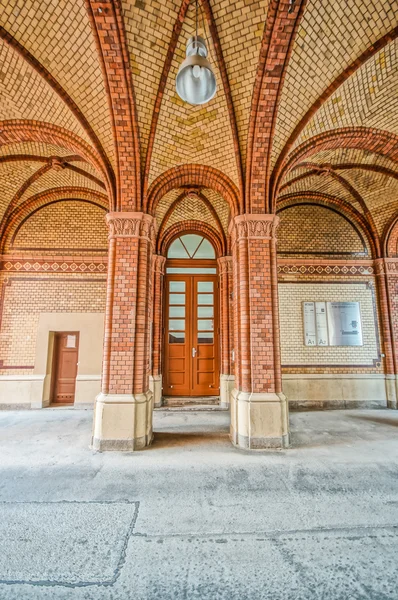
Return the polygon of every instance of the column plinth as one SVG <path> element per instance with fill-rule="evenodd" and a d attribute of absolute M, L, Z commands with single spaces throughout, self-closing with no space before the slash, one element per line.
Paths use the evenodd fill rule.
<path fill-rule="evenodd" d="M 92 448 L 99 451 L 131 451 L 140 450 L 151 444 L 153 435 L 152 430 L 152 413 L 153 409 L 152 392 L 148 390 L 145 394 L 99 394 L 96 399 L 94 429 L 92 443 Z"/>

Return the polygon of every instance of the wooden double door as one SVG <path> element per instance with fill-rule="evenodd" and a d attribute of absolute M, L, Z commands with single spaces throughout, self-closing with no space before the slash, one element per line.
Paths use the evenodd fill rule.
<path fill-rule="evenodd" d="M 165 341 L 164 364 L 164 385 L 163 392 L 165 396 L 214 396 L 219 395 L 219 346 L 218 297 L 218 279 L 216 275 L 177 275 L 166 275 L 165 282 Z"/>

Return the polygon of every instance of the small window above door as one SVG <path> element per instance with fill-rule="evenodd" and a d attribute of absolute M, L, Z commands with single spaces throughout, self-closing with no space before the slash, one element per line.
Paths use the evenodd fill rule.
<path fill-rule="evenodd" d="M 215 259 L 215 252 L 213 246 L 207 239 L 202 236 L 194 234 L 185 234 L 174 240 L 168 249 L 167 258 L 172 259 Z"/>

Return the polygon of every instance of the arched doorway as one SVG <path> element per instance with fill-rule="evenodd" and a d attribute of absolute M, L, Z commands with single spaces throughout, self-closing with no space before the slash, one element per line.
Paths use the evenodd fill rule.
<path fill-rule="evenodd" d="M 164 362 L 163 369 L 164 377 L 163 392 L 165 396 L 218 396 L 220 392 L 219 387 L 219 304 L 217 263 L 215 249 L 209 240 L 204 235 L 193 233 L 184 233 L 175 237 L 170 244 L 167 253 L 165 278 L 164 335 Z"/>

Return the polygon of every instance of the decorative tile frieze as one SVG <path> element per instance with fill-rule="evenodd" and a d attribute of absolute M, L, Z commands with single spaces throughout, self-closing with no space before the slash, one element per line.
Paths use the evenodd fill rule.
<path fill-rule="evenodd" d="M 278 274 L 295 275 L 335 275 L 356 276 L 373 275 L 376 271 L 374 266 L 357 264 L 353 265 L 349 264 L 336 264 L 332 263 L 326 264 L 325 263 L 319 264 L 303 264 L 298 262 L 293 264 L 278 264 Z"/>
<path fill-rule="evenodd" d="M 83 261 L 79 260 L 64 260 L 58 261 L 50 260 L 26 260 L 8 258 L 0 262 L 0 271 L 13 272 L 24 272 L 41 273 L 45 272 L 52 273 L 104 273 L 108 270 L 106 261 L 99 262 L 90 260 Z"/>
<path fill-rule="evenodd" d="M 398 274 L 398 259 L 384 259 L 385 264 L 387 272 L 390 273 L 394 274 Z"/>

